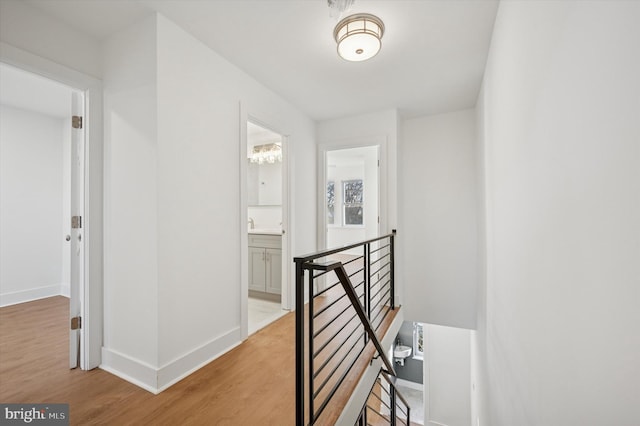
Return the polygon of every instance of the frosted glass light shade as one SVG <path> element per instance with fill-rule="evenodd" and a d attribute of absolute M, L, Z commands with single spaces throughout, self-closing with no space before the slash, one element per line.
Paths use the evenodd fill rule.
<path fill-rule="evenodd" d="M 347 17 L 340 21 L 336 26 L 334 30 L 334 38 L 337 43 L 337 51 L 340 57 L 349 61 L 363 61 L 369 59 L 377 54 L 381 47 L 381 39 L 384 33 L 384 24 L 378 17 L 368 14 L 356 14 Z"/>

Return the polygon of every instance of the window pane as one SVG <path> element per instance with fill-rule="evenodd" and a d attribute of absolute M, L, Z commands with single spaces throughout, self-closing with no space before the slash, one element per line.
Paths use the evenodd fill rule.
<path fill-rule="evenodd" d="M 413 358 L 419 359 L 423 359 L 424 355 L 424 329 L 423 324 L 419 323 L 414 323 L 413 338 L 414 342 L 413 343 Z"/>
<path fill-rule="evenodd" d="M 360 204 L 363 202 L 363 180 L 352 180 L 350 181 L 344 181 L 344 204 L 353 204 L 355 203 Z"/>
<path fill-rule="evenodd" d="M 343 225 L 363 225 L 363 180 L 349 180 L 342 182 L 343 194 Z"/>
<path fill-rule="evenodd" d="M 335 194 L 335 185 L 333 181 L 329 181 L 327 184 L 327 224 L 334 224 L 334 216 Z"/>
<path fill-rule="evenodd" d="M 344 221 L 345 225 L 363 225 L 363 211 L 362 207 L 358 206 L 345 206 L 344 213 Z"/>

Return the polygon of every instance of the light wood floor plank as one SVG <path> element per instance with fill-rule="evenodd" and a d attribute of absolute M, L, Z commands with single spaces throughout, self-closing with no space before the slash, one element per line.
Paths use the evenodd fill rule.
<path fill-rule="evenodd" d="M 109 373 L 99 369 L 85 371 L 68 369 L 68 298 L 54 297 L 0 309 L 0 403 L 70 403 L 70 421 L 72 425 L 270 425 L 284 426 L 295 424 L 295 362 L 294 343 L 295 315 L 290 313 L 253 335 L 242 344 L 158 395 L 154 395 Z M 327 421 L 336 419 L 345 400 L 331 405 L 323 415 Z M 348 382 L 352 387 L 361 375 L 355 372 Z"/>

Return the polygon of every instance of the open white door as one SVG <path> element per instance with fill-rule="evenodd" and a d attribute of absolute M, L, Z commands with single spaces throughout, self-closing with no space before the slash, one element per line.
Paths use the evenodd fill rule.
<path fill-rule="evenodd" d="M 70 211 L 71 215 L 70 254 L 71 265 L 70 270 L 70 337 L 69 341 L 70 357 L 70 368 L 76 368 L 81 365 L 80 352 L 80 343 L 82 322 L 81 317 L 82 306 L 81 301 L 84 276 L 84 246 L 83 235 L 84 203 L 84 145 L 85 135 L 83 126 L 84 106 L 83 94 L 75 91 L 72 95 L 72 112 L 71 149 L 71 187 L 70 198 L 71 206 Z"/>

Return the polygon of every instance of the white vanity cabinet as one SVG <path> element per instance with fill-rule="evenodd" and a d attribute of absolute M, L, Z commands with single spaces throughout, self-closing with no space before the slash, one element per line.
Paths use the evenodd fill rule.
<path fill-rule="evenodd" d="M 282 256 L 281 249 L 281 235 L 255 234 L 249 234 L 249 245 L 248 249 L 249 259 L 249 288 L 250 292 L 258 292 L 273 295 L 280 295 L 282 278 L 281 269 Z"/>

